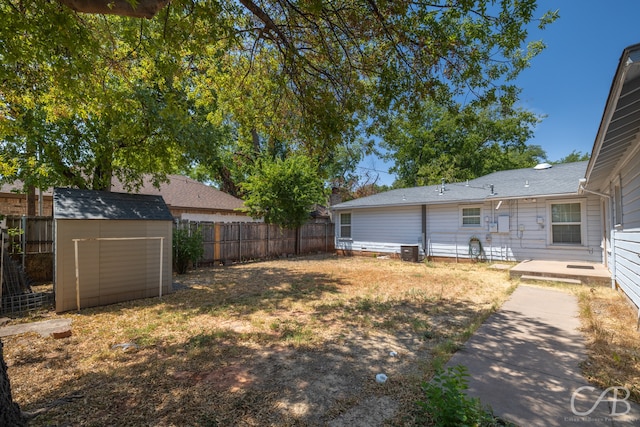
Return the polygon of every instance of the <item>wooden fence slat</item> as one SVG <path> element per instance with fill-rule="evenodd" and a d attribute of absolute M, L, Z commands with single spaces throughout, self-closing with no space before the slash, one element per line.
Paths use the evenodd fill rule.
<path fill-rule="evenodd" d="M 255 222 L 239 223 L 241 222 L 222 223 L 178 221 L 176 226 L 183 227 L 188 227 L 193 231 L 200 230 L 203 236 L 204 254 L 201 263 L 216 263 L 269 258 L 294 253 L 296 244 L 296 230 L 282 229 L 277 225 Z M 335 228 L 333 223 L 310 223 L 302 226 L 300 230 L 300 254 L 323 252 L 331 252 L 335 251 L 334 238 Z"/>

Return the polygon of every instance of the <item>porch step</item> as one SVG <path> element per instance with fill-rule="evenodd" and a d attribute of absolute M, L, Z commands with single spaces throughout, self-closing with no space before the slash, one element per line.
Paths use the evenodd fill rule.
<path fill-rule="evenodd" d="M 523 275 L 519 277 L 521 281 L 536 281 L 553 282 L 557 282 L 571 284 L 582 284 L 582 281 L 578 279 L 563 278 L 559 277 L 543 276 Z"/>

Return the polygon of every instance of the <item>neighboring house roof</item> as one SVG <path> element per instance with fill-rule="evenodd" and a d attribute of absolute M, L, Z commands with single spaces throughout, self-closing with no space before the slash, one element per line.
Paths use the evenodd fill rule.
<path fill-rule="evenodd" d="M 626 160 L 632 158 L 628 154 L 628 150 L 637 140 L 640 129 L 640 116 L 636 114 L 630 114 L 636 108 L 636 104 L 640 99 L 640 48 L 640 44 L 635 44 L 624 49 L 615 75 L 612 84 L 592 151 L 592 155 L 585 176 L 587 180 L 586 187 L 594 191 L 603 191 L 602 186 L 606 183 L 611 172 L 619 169 Z"/>
<path fill-rule="evenodd" d="M 161 195 L 169 206 L 174 207 L 210 209 L 214 209 L 224 211 L 235 211 L 244 207 L 244 201 L 221 191 L 215 188 L 181 175 L 168 175 L 170 183 L 160 183 L 160 189 L 153 186 L 149 178 L 144 180 L 144 185 L 136 192 L 140 194 Z M 112 191 L 121 192 L 126 192 L 123 186 L 120 182 L 115 182 L 112 186 Z"/>
<path fill-rule="evenodd" d="M 162 196 L 166 204 L 172 207 L 179 208 L 193 208 L 226 211 L 236 211 L 244 207 L 244 201 L 221 191 L 215 188 L 181 175 L 168 175 L 170 183 L 162 183 L 159 190 L 152 185 L 150 178 L 146 178 L 142 187 L 136 192 L 137 194 L 158 195 Z M 23 183 L 20 180 L 10 184 L 2 184 L 0 188 L 0 193 L 13 193 L 22 194 Z M 122 193 L 129 193 L 118 180 L 112 186 L 112 191 Z M 44 195 L 51 196 L 52 192 L 51 188 L 42 191 Z"/>
<path fill-rule="evenodd" d="M 147 220 L 174 220 L 163 199 L 159 196 L 122 193 L 62 188 L 56 188 L 53 195 L 54 207 L 54 219 L 72 219 Z"/>
<path fill-rule="evenodd" d="M 478 202 L 488 200 L 496 200 L 577 194 L 579 186 L 579 179 L 583 179 L 588 161 L 555 165 L 545 169 L 528 168 L 495 172 L 485 176 L 461 183 L 445 183 L 443 192 L 440 185 L 436 185 L 397 189 L 354 200 L 349 201 L 335 205 L 332 209 L 343 209 L 372 207 L 452 203 L 457 202 Z M 493 195 L 491 191 L 493 185 Z"/>

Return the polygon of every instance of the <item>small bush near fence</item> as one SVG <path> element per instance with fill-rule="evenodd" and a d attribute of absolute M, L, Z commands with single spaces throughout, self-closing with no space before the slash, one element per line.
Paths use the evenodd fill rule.
<path fill-rule="evenodd" d="M 174 269 L 178 274 L 182 274 L 186 273 L 190 263 L 195 263 L 201 259 L 204 253 L 203 244 L 203 237 L 200 229 L 191 230 L 190 228 L 181 228 L 177 227 L 173 229 L 173 242 L 172 246 L 173 252 L 173 263 Z"/>

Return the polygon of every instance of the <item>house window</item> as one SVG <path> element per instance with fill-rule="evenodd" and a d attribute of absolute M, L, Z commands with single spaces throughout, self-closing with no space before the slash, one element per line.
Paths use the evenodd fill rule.
<path fill-rule="evenodd" d="M 481 227 L 481 207 L 466 207 L 461 209 L 462 215 L 461 213 L 462 221 L 462 227 Z"/>
<path fill-rule="evenodd" d="M 573 202 L 569 203 L 555 203 L 551 204 L 551 231 L 553 244 L 582 244 L 582 203 L 578 202 Z"/>
<path fill-rule="evenodd" d="M 622 226 L 622 201 L 621 188 L 618 182 L 614 187 L 614 214 L 615 226 Z"/>
<path fill-rule="evenodd" d="M 340 216 L 340 238 L 351 238 L 351 213 L 341 213 Z"/>

